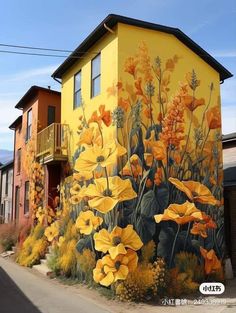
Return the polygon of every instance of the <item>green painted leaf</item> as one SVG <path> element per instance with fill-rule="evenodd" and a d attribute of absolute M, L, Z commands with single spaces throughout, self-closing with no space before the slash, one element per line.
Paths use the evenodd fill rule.
<path fill-rule="evenodd" d="M 142 216 L 150 218 L 154 218 L 152 217 L 159 212 L 158 209 L 158 205 L 153 190 L 149 190 L 148 192 L 144 194 L 142 199 L 141 201 L 140 208 L 140 212 Z"/>
<path fill-rule="evenodd" d="M 91 249 L 92 248 L 91 245 L 91 240 L 90 236 L 87 236 L 81 239 L 77 242 L 76 248 L 79 253 L 82 253 L 85 248 Z"/>

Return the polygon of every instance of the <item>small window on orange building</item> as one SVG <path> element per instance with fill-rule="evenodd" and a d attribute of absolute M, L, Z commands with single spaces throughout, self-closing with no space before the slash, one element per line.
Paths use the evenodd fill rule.
<path fill-rule="evenodd" d="M 29 181 L 26 181 L 25 184 L 25 188 L 24 203 L 24 214 L 27 214 L 29 211 Z"/>
<path fill-rule="evenodd" d="M 16 168 L 16 172 L 18 175 L 21 171 L 21 149 L 18 149 L 17 152 L 17 157 L 16 155 L 17 161 Z"/>
<path fill-rule="evenodd" d="M 26 137 L 26 141 L 27 141 L 31 138 L 32 130 L 32 109 L 30 109 L 27 113 L 27 122 Z"/>
<path fill-rule="evenodd" d="M 52 124 L 53 123 L 55 123 L 55 112 L 56 108 L 53 106 L 48 106 L 48 126 Z"/>

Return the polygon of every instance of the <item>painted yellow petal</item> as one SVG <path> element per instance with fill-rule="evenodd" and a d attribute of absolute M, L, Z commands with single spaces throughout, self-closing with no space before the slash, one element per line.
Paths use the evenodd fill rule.
<path fill-rule="evenodd" d="M 134 250 L 139 250 L 143 245 L 143 244 L 140 238 L 137 233 L 133 230 L 133 225 L 128 225 L 127 227 L 123 229 L 122 234 L 121 240 L 125 247 L 126 247 L 130 248 Z"/>
<path fill-rule="evenodd" d="M 163 218 L 163 214 L 156 214 L 158 215 L 154 215 L 154 218 L 156 223 L 160 223 L 161 222 Z"/>
<path fill-rule="evenodd" d="M 123 244 L 121 243 L 116 246 L 113 246 L 108 249 L 110 250 L 108 250 L 112 259 L 114 259 L 120 254 L 126 254 L 127 252 Z"/>
<path fill-rule="evenodd" d="M 101 217 L 95 216 L 92 218 L 92 224 L 95 230 L 96 228 L 97 230 L 97 227 L 101 225 L 103 223 L 103 219 Z"/>
<path fill-rule="evenodd" d="M 121 237 L 123 229 L 121 227 L 117 226 L 115 226 L 110 234 L 111 236 L 111 238 L 118 237 L 122 238 Z"/>
<path fill-rule="evenodd" d="M 102 196 L 104 197 L 96 197 L 88 201 L 90 207 L 93 208 L 102 213 L 106 213 L 112 210 L 118 202 L 118 200 L 116 200 L 110 197 L 106 197 Z"/>
<path fill-rule="evenodd" d="M 93 197 L 100 197 L 101 195 L 101 194 L 96 187 L 97 186 L 93 184 L 89 184 L 89 185 L 83 192 L 84 196 Z"/>
<path fill-rule="evenodd" d="M 114 281 L 114 276 L 112 272 L 109 272 L 100 282 L 100 284 L 107 287 L 111 285 Z"/>
<path fill-rule="evenodd" d="M 169 180 L 173 185 L 175 185 L 176 188 L 184 192 L 191 201 L 193 198 L 191 191 L 183 184 L 184 183 L 175 178 L 170 177 Z"/>
<path fill-rule="evenodd" d="M 218 204 L 218 200 L 213 196 L 196 196 L 195 198 L 194 196 L 194 201 L 204 204 L 216 205 Z"/>
<path fill-rule="evenodd" d="M 90 225 L 86 226 L 80 228 L 80 232 L 81 234 L 90 235 L 92 233 L 93 229 L 93 227 L 91 223 Z"/>
<path fill-rule="evenodd" d="M 109 232 L 105 229 L 103 229 L 99 231 L 100 232 L 94 234 L 95 248 L 98 252 L 99 251 L 106 253 L 111 246 L 111 241 Z"/>
<path fill-rule="evenodd" d="M 129 269 L 129 273 L 130 272 L 134 271 L 137 267 L 138 261 L 138 256 L 136 252 L 130 249 L 129 250 L 128 248 L 127 253 L 124 257 L 122 263 L 126 265 L 126 263 Z"/>
<path fill-rule="evenodd" d="M 115 276 L 114 282 L 116 282 L 118 280 L 124 280 L 126 279 L 129 272 L 129 270 L 127 266 L 125 265 L 120 265 L 119 270 L 115 273 L 114 274 L 114 278 Z"/>

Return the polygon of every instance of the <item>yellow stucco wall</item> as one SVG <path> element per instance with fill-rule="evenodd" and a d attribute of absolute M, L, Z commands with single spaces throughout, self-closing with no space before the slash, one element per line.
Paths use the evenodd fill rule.
<path fill-rule="evenodd" d="M 85 114 L 88 119 L 94 111 L 98 109 L 101 104 L 105 104 L 106 108 L 111 111 L 118 105 L 120 98 L 126 99 L 129 95 L 131 90 L 135 92 L 131 87 L 134 79 L 125 69 L 126 60 L 130 57 L 137 57 L 140 53 L 139 47 L 144 44 L 147 48 L 148 53 L 151 65 L 154 64 L 155 58 L 159 56 L 163 65 L 176 54 L 179 58 L 173 71 L 170 71 L 169 75 L 170 83 L 168 84 L 169 102 L 178 90 L 180 82 L 186 82 L 186 74 L 194 69 L 198 78 L 201 82 L 195 93 L 195 98 L 205 98 L 205 106 L 198 107 L 194 112 L 193 124 L 198 127 L 196 118 L 201 119 L 209 98 L 209 87 L 212 82 L 215 86 L 211 96 L 211 102 L 209 107 L 218 105 L 220 111 L 220 87 L 219 74 L 215 70 L 175 37 L 175 36 L 161 32 L 132 26 L 120 23 L 116 26 L 114 34 L 108 33 L 93 46 L 84 57 L 73 66 L 62 78 L 62 109 L 61 122 L 70 125 L 70 161 L 77 147 L 77 129 L 79 122 L 79 118 L 82 114 L 82 108 L 73 109 L 74 79 L 74 75 L 80 70 L 82 70 L 82 95 L 85 106 Z M 101 50 L 101 94 L 93 98 L 90 97 L 91 85 L 91 59 Z M 153 109 L 155 114 L 159 114 L 158 101 L 158 93 L 152 98 L 155 104 Z M 194 127 L 191 127 L 190 137 L 194 137 Z M 122 87 L 118 89 L 116 86 L 118 82 L 122 82 Z M 143 76 L 145 74 L 139 71 L 136 78 Z M 114 127 L 109 127 L 108 133 L 114 132 Z M 185 118 L 186 129 L 186 133 L 189 115 Z M 214 133 L 210 131 L 209 139 L 214 137 Z M 155 85 L 157 82 L 155 76 L 153 78 Z M 142 82 L 144 88 L 144 82 Z"/>
<path fill-rule="evenodd" d="M 162 32 L 137 27 L 119 23 L 118 26 L 118 35 L 119 41 L 118 50 L 119 60 L 118 64 L 119 80 L 125 84 L 123 85 L 131 84 L 133 79 L 129 73 L 125 71 L 125 65 L 127 58 L 139 55 L 139 47 L 144 43 L 147 47 L 151 64 L 154 64 L 156 56 L 159 56 L 163 66 L 169 58 L 173 58 L 174 55 L 178 55 L 179 59 L 174 70 L 170 75 L 170 83 L 167 88 L 171 89 L 169 93 L 172 97 L 178 89 L 180 82 L 184 82 L 186 74 L 194 69 L 197 75 L 197 78 L 200 79 L 201 83 L 195 94 L 196 98 L 205 98 L 206 102 L 206 106 L 209 96 L 209 87 L 212 82 L 214 85 L 214 90 L 211 97 L 211 105 L 218 105 L 221 110 L 220 93 L 220 80 L 219 73 L 216 71 L 208 64 L 190 49 L 186 46 L 173 35 Z M 203 114 L 205 107 L 201 106 L 196 109 L 195 114 L 199 116 Z M 138 72 L 137 77 L 142 77 L 144 73 Z M 157 82 L 154 75 L 154 83 L 158 83 Z"/>
<path fill-rule="evenodd" d="M 70 130 L 70 160 L 73 155 L 77 147 L 78 136 L 77 135 L 77 128 L 79 124 L 79 118 L 82 114 L 82 108 L 73 109 L 74 81 L 74 76 L 80 69 L 82 74 L 81 83 L 82 96 L 84 103 L 86 119 L 88 119 L 94 111 L 98 110 L 99 106 L 104 104 L 110 111 L 117 106 L 116 96 L 109 96 L 109 92 L 107 89 L 117 82 L 118 78 L 118 39 L 116 33 L 112 34 L 109 33 L 94 45 L 83 58 L 76 63 L 62 78 L 62 88 L 61 123 L 69 124 Z M 91 60 L 96 56 L 96 52 L 101 52 L 101 93 L 95 97 L 91 99 Z M 109 132 L 114 131 L 114 128 L 110 127 Z"/>

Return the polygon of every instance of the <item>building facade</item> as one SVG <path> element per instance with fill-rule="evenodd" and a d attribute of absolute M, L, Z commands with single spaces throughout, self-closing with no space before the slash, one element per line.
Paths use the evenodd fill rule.
<path fill-rule="evenodd" d="M 236 231 L 236 133 L 231 133 L 233 134 L 224 135 L 222 140 L 223 144 L 223 153 L 224 175 L 224 197 L 225 217 L 225 221 L 226 241 L 228 249 L 228 253 L 232 261 L 232 266 L 235 275 L 236 273 L 236 245 L 235 241 Z"/>
<path fill-rule="evenodd" d="M 41 225 L 46 221 L 48 226 L 44 233 L 50 243 L 55 243 L 58 270 L 69 275 L 82 264 L 67 261 L 77 260 L 78 254 L 93 261 L 89 271 L 82 274 L 94 278 L 95 282 L 107 287 L 113 285 L 118 294 L 124 287 L 129 271 L 142 271 L 145 266 L 154 268 L 161 259 L 171 276 L 170 285 L 185 277 L 185 284 L 197 290 L 200 282 L 223 280 L 223 261 L 226 255 L 224 229 L 223 174 L 221 118 L 220 84 L 232 74 L 182 32 L 177 29 L 110 14 L 51 76 L 61 83 L 61 124 L 55 128 L 44 128 L 37 133 L 36 166 L 29 166 L 34 184 L 30 189 L 35 192 L 33 204 L 37 223 Z M 57 196 L 55 185 L 60 182 L 60 203 L 57 208 L 59 214 L 50 216 L 44 206 L 42 211 L 42 193 L 49 194 L 49 189 L 54 190 L 53 199 Z M 168 286 L 170 292 L 176 289 L 176 285 Z M 42 179 L 41 165 L 46 173 Z M 48 182 L 44 187 L 41 180 Z M 66 265 L 73 263 L 73 269 Z M 145 250 L 149 256 L 144 258 Z M 189 271 L 184 267 L 188 263 Z"/>
<path fill-rule="evenodd" d="M 82 196 L 79 192 L 71 195 L 71 203 L 76 206 L 81 204 L 84 196 L 89 198 L 89 208 L 104 214 L 112 214 L 108 220 L 104 217 L 107 230 L 111 231 L 115 225 L 125 227 L 131 224 L 145 245 L 153 239 L 157 246 L 157 254 L 165 258 L 170 266 L 174 263 L 175 254 L 181 251 L 193 252 L 207 259 L 208 253 L 213 254 L 217 262 L 225 257 L 224 230 L 223 182 L 220 84 L 233 75 L 205 51 L 178 29 L 163 26 L 110 14 L 51 76 L 56 79 L 61 79 L 62 89 L 61 120 L 69 126 L 69 159 L 72 171 L 83 191 Z M 84 183 L 79 182 L 81 177 L 88 180 Z M 126 186 L 126 193 L 122 194 L 122 186 Z M 192 212 L 200 217 L 190 216 Z"/>
<path fill-rule="evenodd" d="M 10 161 L 0 167 L 0 223 L 7 223 L 11 222 L 12 218 L 12 206 L 13 186 L 13 161 Z"/>
<path fill-rule="evenodd" d="M 46 167 L 41 169 L 41 174 L 36 170 L 37 166 L 36 161 L 37 150 L 42 144 L 46 144 L 48 142 L 38 142 L 38 133 L 44 129 L 48 129 L 48 134 L 50 138 L 50 130 L 58 123 L 60 123 L 60 93 L 56 91 L 37 86 L 32 86 L 20 100 L 16 105 L 17 109 L 22 110 L 22 115 L 17 118 L 10 126 L 10 129 L 14 130 L 15 135 L 14 144 L 14 170 L 13 203 L 13 211 L 14 219 L 21 224 L 27 223 L 32 212 L 32 204 L 30 190 L 34 189 L 32 184 L 34 183 L 35 175 L 41 175 L 41 184 L 45 189 L 44 193 L 41 193 L 40 198 L 46 205 L 50 195 L 48 189 L 48 168 Z"/>

